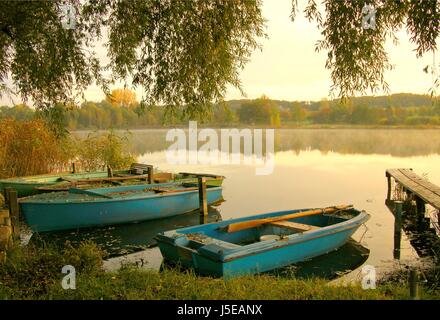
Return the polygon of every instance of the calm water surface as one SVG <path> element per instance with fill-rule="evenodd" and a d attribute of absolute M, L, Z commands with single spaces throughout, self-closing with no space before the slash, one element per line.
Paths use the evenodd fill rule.
<path fill-rule="evenodd" d="M 366 210 L 371 216 L 370 220 L 355 233 L 352 241 L 336 252 L 298 265 L 301 275 L 318 274 L 330 277 L 352 270 L 348 277 L 359 277 L 361 265 L 368 264 L 377 267 L 379 271 L 393 266 L 393 234 L 394 220 L 384 203 L 387 190 L 385 172 L 387 168 L 412 168 L 417 174 L 425 174 L 433 183 L 440 184 L 440 130 L 399 130 L 327 129 L 281 129 L 275 131 L 275 166 L 272 175 L 260 176 L 255 174 L 256 165 L 174 165 L 167 163 L 165 150 L 172 143 L 165 140 L 167 130 L 135 130 L 130 132 L 130 151 L 138 155 L 139 162 L 152 164 L 161 170 L 214 173 L 226 176 L 223 193 L 225 202 L 210 213 L 210 221 L 223 220 L 260 213 L 298 208 L 321 207 L 338 204 L 353 204 L 356 208 Z M 158 231 L 197 223 L 196 213 L 158 222 L 145 222 L 140 224 L 97 229 L 81 232 L 82 237 L 98 239 L 115 255 L 154 245 L 151 235 Z M 404 237 L 402 244 L 402 260 L 410 260 L 418 258 L 415 252 Z"/>

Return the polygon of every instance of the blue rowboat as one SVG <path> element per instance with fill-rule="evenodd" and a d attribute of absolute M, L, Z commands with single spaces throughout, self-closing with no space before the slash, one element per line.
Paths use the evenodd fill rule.
<path fill-rule="evenodd" d="M 71 189 L 67 192 L 57 192 L 41 194 L 19 199 L 20 209 L 27 223 L 33 231 L 39 232 L 72 229 L 135 222 L 170 217 L 194 210 L 199 207 L 199 194 L 196 184 L 168 183 L 154 184 L 136 185 L 106 188 L 100 188 L 91 190 Z M 213 204 L 222 200 L 222 188 L 207 185 L 207 204 Z"/>
<path fill-rule="evenodd" d="M 346 243 L 354 232 L 371 217 L 365 212 L 352 209 L 324 213 L 302 216 L 306 212 L 316 211 L 327 212 L 322 209 L 303 209 L 270 213 L 180 229 L 165 232 L 157 235 L 156 239 L 162 254 L 165 260 L 178 265 L 195 269 L 199 274 L 220 277 L 230 277 L 260 273 L 283 267 L 321 255 L 336 249 Z M 247 225 L 247 227 L 233 231 L 233 226 Z M 255 220 L 266 223 L 255 224 Z M 286 216 L 291 218 L 282 220 Z"/>

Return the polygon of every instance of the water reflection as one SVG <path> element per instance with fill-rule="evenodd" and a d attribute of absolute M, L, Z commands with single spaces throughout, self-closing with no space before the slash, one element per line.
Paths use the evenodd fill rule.
<path fill-rule="evenodd" d="M 107 252 L 109 258 L 132 253 L 156 246 L 156 241 L 152 238 L 158 233 L 179 228 L 200 224 L 200 218 L 198 210 L 188 213 L 168 218 L 129 224 L 110 226 L 98 228 L 82 229 L 73 231 L 55 232 L 36 234 L 32 235 L 30 242 L 39 245 L 50 242 L 61 247 L 68 241 L 73 244 L 77 244 L 85 240 L 89 240 L 93 241 L 101 248 Z M 209 207 L 208 216 L 204 218 L 207 223 L 219 221 L 222 219 L 219 211 L 213 207 Z"/>
<path fill-rule="evenodd" d="M 373 154 L 397 156 L 401 157 L 422 156 L 440 153 L 440 130 L 430 129 L 423 130 L 417 129 L 275 129 L 275 151 L 292 151 L 298 154 L 302 151 L 318 150 L 325 154 L 329 152 L 336 152 L 342 154 Z M 168 148 L 172 143 L 165 140 L 167 129 L 157 129 L 151 130 L 148 129 L 144 130 L 131 130 L 129 136 L 130 144 L 130 151 L 137 155 L 154 152 L 162 151 Z M 88 130 L 74 133 L 80 136 L 87 136 Z M 119 133 L 123 134 L 127 132 L 120 130 Z"/>
<path fill-rule="evenodd" d="M 318 277 L 331 280 L 348 273 L 356 269 L 365 263 L 369 256 L 370 250 L 354 240 L 349 240 L 346 244 L 336 250 L 309 260 L 301 262 L 273 272 L 276 275 L 284 277 L 293 277 L 307 279 L 307 278 Z"/>
<path fill-rule="evenodd" d="M 267 272 L 265 274 L 273 275 L 285 278 L 299 278 L 306 279 L 314 277 L 330 280 L 337 278 L 354 270 L 366 262 L 369 256 L 370 250 L 360 244 L 360 243 L 351 239 L 348 242 L 339 248 L 326 254 L 282 268 Z M 160 271 L 164 270 L 168 267 L 175 268 L 180 268 L 184 271 L 184 267 L 175 264 L 164 260 L 160 267 Z"/>

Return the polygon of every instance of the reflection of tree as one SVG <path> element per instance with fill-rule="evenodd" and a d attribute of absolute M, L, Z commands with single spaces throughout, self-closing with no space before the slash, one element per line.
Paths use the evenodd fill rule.
<path fill-rule="evenodd" d="M 437 130 L 377 130 L 323 129 L 315 130 L 305 129 L 287 130 L 277 130 L 276 134 L 279 138 L 275 147 L 277 151 L 287 151 L 292 150 L 297 152 L 310 149 L 324 152 L 328 152 L 332 151 L 344 154 L 389 154 L 393 156 L 407 156 L 436 154 L 440 153 L 440 132 Z M 428 135 L 430 139 L 425 139 Z"/>
<path fill-rule="evenodd" d="M 393 130 L 343 129 L 279 129 L 275 131 L 275 152 L 292 151 L 298 154 L 302 151 L 314 150 L 318 150 L 324 153 L 333 152 L 344 154 L 382 154 L 405 157 L 412 156 L 420 156 L 432 154 L 440 154 L 440 131 L 436 130 L 415 130 L 397 129 Z M 146 153 L 162 151 L 166 150 L 173 142 L 167 142 L 165 139 L 167 130 L 163 129 L 153 129 L 149 130 L 133 130 L 128 142 L 129 146 L 129 151 L 136 155 L 141 155 Z M 77 132 L 78 135 L 86 135 L 86 132 Z M 203 144 L 205 142 L 200 142 L 199 146 Z M 125 132 L 120 130 L 121 134 Z M 220 130 L 218 134 L 220 138 Z"/>

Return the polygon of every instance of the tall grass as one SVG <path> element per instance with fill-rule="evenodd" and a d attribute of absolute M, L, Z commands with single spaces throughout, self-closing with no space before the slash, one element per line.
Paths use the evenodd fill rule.
<path fill-rule="evenodd" d="M 111 131 L 110 132 L 104 133 L 93 132 L 83 139 L 76 139 L 75 160 L 79 165 L 82 170 L 89 171 L 104 169 L 108 165 L 115 169 L 121 169 L 126 168 L 136 160 L 127 150 L 128 148 L 128 139 L 127 135 L 120 136 Z"/>
<path fill-rule="evenodd" d="M 0 264 L 0 299 L 192 299 L 409 299 L 409 291 L 406 284 L 382 283 L 374 290 L 363 290 L 359 284 L 329 285 L 326 280 L 315 278 L 305 280 L 264 274 L 260 275 L 240 277 L 228 280 L 198 276 L 191 271 L 183 271 L 176 268 L 165 268 L 160 272 L 142 270 L 129 263 L 116 272 L 104 272 L 102 268 L 103 253 L 94 243 L 86 242 L 76 247 L 68 246 L 61 250 L 49 245 L 43 248 L 30 246 L 26 247 L 13 247 L 8 253 L 6 262 Z M 60 283 L 65 274 L 61 273 L 62 267 L 68 264 L 76 268 L 76 290 L 64 290 Z M 428 290 L 422 290 L 422 299 L 438 299 L 439 295 Z"/>
<path fill-rule="evenodd" d="M 20 121 L 9 119 L 0 120 L 0 177 L 9 177 L 40 174 L 54 171 L 62 164 L 67 163 L 71 155 L 65 143 L 56 137 L 43 120 L 39 119 Z"/>
<path fill-rule="evenodd" d="M 3 118 L 0 122 L 0 178 L 16 177 L 64 171 L 71 168 L 70 163 L 74 161 L 78 163 L 79 169 L 85 171 L 103 170 L 108 164 L 115 169 L 127 168 L 135 159 L 127 150 L 128 135 L 120 136 L 111 131 L 107 133 L 91 133 L 86 138 L 80 139 L 69 135 L 61 136 L 54 132 L 44 119 L 35 119 L 23 121 Z"/>

